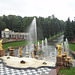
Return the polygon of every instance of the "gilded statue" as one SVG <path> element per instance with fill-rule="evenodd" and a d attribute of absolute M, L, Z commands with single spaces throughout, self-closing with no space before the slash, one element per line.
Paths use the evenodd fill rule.
<path fill-rule="evenodd" d="M 20 57 L 22 57 L 21 47 L 19 47 Z"/>
<path fill-rule="evenodd" d="M 56 46 L 57 50 L 58 48 L 57 56 L 61 55 L 61 44 L 57 45 Z"/>
<path fill-rule="evenodd" d="M 3 50 L 2 46 L 2 42 L 3 40 L 4 39 L 0 40 L 0 50 Z"/>

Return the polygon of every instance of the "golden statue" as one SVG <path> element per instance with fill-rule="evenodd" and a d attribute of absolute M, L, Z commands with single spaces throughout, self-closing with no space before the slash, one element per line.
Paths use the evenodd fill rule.
<path fill-rule="evenodd" d="M 31 57 L 34 58 L 35 57 L 38 49 L 37 50 L 37 45 L 34 45 L 35 50 L 33 52 L 32 50 Z"/>
<path fill-rule="evenodd" d="M 37 45 L 34 45 L 34 57 L 39 57 L 38 54 L 38 52 Z"/>
<path fill-rule="evenodd" d="M 65 58 L 64 56 L 66 62 L 67 60 L 67 52 L 66 51 L 64 52 Z"/>
<path fill-rule="evenodd" d="M 35 49 L 34 50 L 34 57 L 38 59 L 40 56 L 41 61 L 42 60 L 42 56 L 43 52 L 42 50 L 38 50 L 38 49 L 37 45 L 34 45 Z"/>
<path fill-rule="evenodd" d="M 61 44 L 57 45 L 56 46 L 57 50 L 58 48 L 57 56 L 60 56 L 61 54 Z"/>
<path fill-rule="evenodd" d="M 19 47 L 20 55 L 21 58 L 22 56 L 21 47 Z"/>
<path fill-rule="evenodd" d="M 4 39 L 0 40 L 0 57 L 5 55 L 5 50 L 3 50 L 2 46 L 2 42 L 3 40 Z"/>
<path fill-rule="evenodd" d="M 0 50 L 3 50 L 2 46 L 2 42 L 3 40 L 4 39 L 0 40 Z"/>
<path fill-rule="evenodd" d="M 73 61 L 72 57 L 69 61 L 71 64 Z"/>
<path fill-rule="evenodd" d="M 60 64 L 62 65 L 62 63 L 64 64 L 63 66 L 66 65 L 66 66 L 72 66 L 72 61 L 74 60 L 70 56 L 67 56 L 67 52 L 65 51 L 64 54 L 61 54 L 61 43 L 59 45 L 56 45 L 56 47 L 58 49 L 58 52 L 57 52 L 57 65 L 60 65 Z M 64 63 L 64 62 L 66 62 Z M 61 63 L 59 64 L 59 63 Z M 62 62 L 61 61 L 62 61 Z"/>

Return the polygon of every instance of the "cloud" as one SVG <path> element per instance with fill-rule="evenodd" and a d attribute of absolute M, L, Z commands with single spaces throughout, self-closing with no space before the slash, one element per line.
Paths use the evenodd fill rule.
<path fill-rule="evenodd" d="M 53 14 L 55 14 L 55 15 L 57 18 L 65 20 L 69 17 L 73 18 L 74 16 L 75 9 L 74 11 L 75 7 L 74 9 L 75 5 L 75 1 L 73 0 L 0 0 L 0 15 L 4 15 L 3 14 L 7 15 L 11 14 L 15 15 L 19 15 L 23 17 L 26 16 L 41 16 L 45 17 L 50 16 Z"/>

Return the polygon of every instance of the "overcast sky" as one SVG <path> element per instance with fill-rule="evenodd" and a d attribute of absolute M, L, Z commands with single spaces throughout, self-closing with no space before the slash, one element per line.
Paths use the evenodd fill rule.
<path fill-rule="evenodd" d="M 69 18 L 70 16 L 71 20 L 74 20 L 75 14 L 75 0 L 0 0 L 0 16 L 1 16 L 5 14 L 6 16 L 10 14 L 15 15 L 19 15 L 23 17 L 26 16 L 39 16 L 46 17 L 50 16 L 54 14 L 55 16 L 56 17 L 61 20 L 67 20 L 68 16 Z"/>

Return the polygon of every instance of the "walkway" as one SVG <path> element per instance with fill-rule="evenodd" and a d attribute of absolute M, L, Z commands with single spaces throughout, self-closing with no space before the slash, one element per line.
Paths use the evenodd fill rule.
<path fill-rule="evenodd" d="M 49 74 L 49 73 L 51 69 L 47 68 L 40 68 L 36 70 L 32 69 L 32 70 L 29 69 L 25 70 L 21 70 L 8 68 L 4 66 L 3 65 L 1 62 L 0 67 L 0 75 L 38 75 L 45 74 Z"/>

